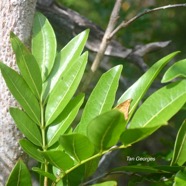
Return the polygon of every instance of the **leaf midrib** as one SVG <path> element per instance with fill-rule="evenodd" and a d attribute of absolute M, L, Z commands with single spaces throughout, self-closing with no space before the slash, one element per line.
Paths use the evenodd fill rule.
<path fill-rule="evenodd" d="M 63 102 L 64 99 L 68 93 L 70 88 L 71 88 L 75 81 L 73 80 L 77 79 L 77 77 L 81 71 L 83 66 L 85 65 L 82 66 L 83 62 L 81 65 L 81 66 L 76 73 L 71 81 L 71 82 L 67 89 L 65 89 L 66 91 L 64 95 L 63 94 L 63 99 L 60 101 L 59 102 L 55 108 L 55 109 L 47 120 L 47 125 L 51 124 L 49 123 L 48 123 L 53 116 L 55 112 L 56 114 L 56 110 L 60 107 L 58 106 L 62 103 L 60 102 Z"/>
<path fill-rule="evenodd" d="M 38 91 L 38 89 L 35 83 L 29 70 L 29 66 L 28 68 L 27 63 L 24 57 L 23 58 L 24 54 L 21 49 L 21 45 L 20 47 L 19 42 L 16 41 L 19 47 L 22 54 L 22 56 L 21 56 L 23 60 L 25 65 L 24 65 L 26 68 L 27 73 L 28 73 L 33 85 L 34 85 L 34 87 L 36 91 L 38 97 L 39 99 L 40 95 Z M 28 55 L 29 55 L 29 54 L 28 53 Z"/>
<path fill-rule="evenodd" d="M 164 111 L 162 110 L 166 110 L 168 106 L 169 106 L 174 102 L 184 95 L 185 94 L 186 94 L 186 93 L 185 93 L 182 94 L 177 96 L 176 99 L 174 99 L 165 106 L 160 110 L 158 111 L 160 112 L 158 112 L 154 115 L 152 115 L 154 116 L 149 119 L 151 120 L 149 120 L 142 126 L 140 127 L 146 127 L 146 124 L 147 126 L 149 122 L 150 123 L 153 119 L 159 115 L 159 113 L 160 113 Z"/>
<path fill-rule="evenodd" d="M 21 97 L 22 97 L 22 98 L 26 104 L 29 108 L 29 109 L 32 113 L 39 124 L 39 121 L 36 115 L 33 111 L 28 103 L 25 99 L 24 96 L 22 96 L 22 95 L 19 90 L 19 88 L 18 90 L 14 83 L 14 81 L 12 81 L 12 80 L 6 72 L 4 70 L 4 74 L 5 72 L 8 79 L 9 79 L 16 90 L 20 96 Z"/>

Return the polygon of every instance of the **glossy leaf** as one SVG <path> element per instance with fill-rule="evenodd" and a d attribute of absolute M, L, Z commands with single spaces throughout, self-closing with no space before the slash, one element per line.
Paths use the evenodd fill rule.
<path fill-rule="evenodd" d="M 2 63 L 0 63 L 0 66 L 2 74 L 9 89 L 12 94 L 29 116 L 32 120 L 38 124 L 40 123 L 40 109 L 39 104 L 36 98 L 24 80 L 17 72 L 13 70 L 9 67 Z"/>
<path fill-rule="evenodd" d="M 63 78 L 70 68 L 76 64 L 76 59 L 78 59 L 82 52 L 86 43 L 88 36 L 89 30 L 86 30 L 79 34 L 70 41 L 60 52 L 57 56 L 55 60 L 54 66 L 46 82 L 45 83 L 44 94 L 43 99 L 46 100 L 51 91 L 52 91 L 58 82 L 59 80 Z"/>
<path fill-rule="evenodd" d="M 92 119 L 101 114 L 110 110 L 114 104 L 116 91 L 118 87 L 119 79 L 121 74 L 122 66 L 117 66 L 113 68 L 109 70 L 109 71 L 102 75 L 96 86 L 92 92 L 87 102 L 82 115 L 80 123 L 78 125 L 77 131 L 83 134 L 86 134 L 86 129 L 88 124 Z"/>
<path fill-rule="evenodd" d="M 49 162 L 54 166 L 60 169 L 60 170 L 65 171 L 72 167 L 73 167 L 74 163 L 74 161 L 70 158 L 71 157 L 64 152 L 65 151 L 55 150 L 50 150 L 52 151 L 48 151 L 42 152 L 42 153 L 47 160 Z"/>
<path fill-rule="evenodd" d="M 115 181 L 106 181 L 106 182 L 94 184 L 91 186 L 117 186 L 117 182 Z"/>
<path fill-rule="evenodd" d="M 66 153 L 67 153 L 77 161 L 80 162 L 83 160 L 88 158 L 93 155 L 94 151 L 94 147 L 93 145 L 87 137 L 81 134 L 77 134 L 73 133 L 75 134 L 71 134 L 63 135 L 61 136 L 59 141 L 62 146 L 64 149 Z"/>
<path fill-rule="evenodd" d="M 179 61 L 171 66 L 166 72 L 163 77 L 162 79 L 162 83 L 165 83 L 174 79 L 178 77 L 186 77 L 186 59 Z"/>
<path fill-rule="evenodd" d="M 46 172 L 41 169 L 37 167 L 33 167 L 32 169 L 35 173 L 36 172 L 41 175 L 48 178 L 53 181 L 57 180 L 56 179 L 56 177 L 52 174 L 48 172 Z"/>
<path fill-rule="evenodd" d="M 174 148 L 173 156 L 172 160 L 171 165 L 176 164 L 180 165 L 180 166 L 184 164 L 186 161 L 186 121 L 184 121 L 178 132 L 175 143 Z"/>
<path fill-rule="evenodd" d="M 44 163 L 44 159 L 40 152 L 39 153 L 39 149 L 38 146 L 36 146 L 26 139 L 21 139 L 19 142 L 23 150 L 31 157 L 39 162 L 40 162 Z"/>
<path fill-rule="evenodd" d="M 31 179 L 31 177 L 28 169 L 22 160 L 20 158 L 16 164 L 11 173 L 6 184 L 6 186 L 26 186 L 24 185 L 28 186 L 32 186 Z"/>
<path fill-rule="evenodd" d="M 175 56 L 180 52 L 174 52 L 170 54 L 161 59 L 157 62 L 142 76 L 128 89 L 124 93 L 120 98 L 118 101 L 118 105 L 119 104 L 125 101 L 125 100 L 132 99 L 131 105 L 130 107 L 129 118 L 131 117 L 138 105 L 140 101 L 143 97 L 147 91 L 154 80 L 165 65 Z"/>
<path fill-rule="evenodd" d="M 124 130 L 126 126 L 126 122 L 124 119 L 124 115 L 120 112 L 116 110 L 112 110 L 100 115 L 94 119 L 88 124 L 87 131 L 87 136 L 93 144 L 94 144 L 98 151 L 102 151 L 111 147 L 117 143 L 119 139 L 121 134 Z"/>
<path fill-rule="evenodd" d="M 80 95 L 71 100 L 65 108 L 64 110 L 53 123 L 53 124 L 48 127 L 46 137 L 47 135 L 47 146 L 49 147 L 51 146 L 58 141 L 59 137 L 67 131 L 72 123 L 72 122 L 75 118 L 82 104 L 84 99 L 84 95 L 82 94 L 80 94 Z"/>
<path fill-rule="evenodd" d="M 37 12 L 35 15 L 34 20 L 32 34 L 33 32 L 32 39 L 32 52 L 36 59 L 39 65 L 41 72 L 42 79 L 43 81 L 47 78 L 50 73 L 53 66 L 56 55 L 56 47 L 57 49 L 56 43 L 56 39 L 55 34 L 49 22 L 46 17 L 41 14 L 42 13 Z"/>
<path fill-rule="evenodd" d="M 150 128 L 144 127 L 146 128 L 134 128 L 130 129 L 130 128 L 125 130 L 122 134 L 120 139 L 122 143 L 126 146 L 132 145 L 132 144 L 142 140 L 143 139 L 149 136 L 158 129 L 160 128 L 158 127 L 148 127 Z"/>
<path fill-rule="evenodd" d="M 159 127 L 167 123 L 167 122 L 173 115 L 177 113 L 180 108 L 185 104 L 186 100 L 186 80 L 183 80 L 183 81 L 172 83 L 160 89 L 151 95 L 140 107 L 135 114 L 130 123 L 129 128 L 144 128 Z"/>
<path fill-rule="evenodd" d="M 182 171 L 179 171 L 176 175 L 174 180 L 174 184 L 172 185 L 177 186 L 182 186 L 186 185 L 186 170 Z"/>
<path fill-rule="evenodd" d="M 51 93 L 48 100 L 46 107 L 46 119 L 45 117 L 46 122 L 46 126 L 47 126 L 53 122 L 56 119 L 66 106 L 74 94 L 80 82 L 84 72 L 87 61 L 88 54 L 87 52 L 82 55 L 82 56 L 78 58 L 75 64 L 68 70 L 68 74 L 62 79 L 59 79 L 59 81 L 55 87 L 55 88 Z"/>
<path fill-rule="evenodd" d="M 37 125 L 30 119 L 26 113 L 16 108 L 10 108 L 10 113 L 14 120 L 16 124 L 19 129 L 25 136 L 26 137 L 34 144 L 38 146 L 42 146 L 42 139 L 40 131 Z"/>
<path fill-rule="evenodd" d="M 12 33 L 11 34 L 11 39 L 12 47 L 15 53 L 16 57 L 16 62 L 23 77 L 26 82 L 37 98 L 40 98 L 41 94 L 42 85 L 41 74 L 39 67 L 34 57 L 28 50 L 24 45 L 18 38 L 17 36 Z"/>

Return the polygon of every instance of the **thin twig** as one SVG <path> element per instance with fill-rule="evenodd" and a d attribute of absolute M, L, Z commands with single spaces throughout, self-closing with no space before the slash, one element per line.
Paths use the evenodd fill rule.
<path fill-rule="evenodd" d="M 186 7 L 186 3 L 182 4 L 176 4 L 163 6 L 152 9 L 147 9 L 143 12 L 140 13 L 134 17 L 127 21 L 122 21 L 122 23 L 116 27 L 116 28 L 110 35 L 110 39 L 114 37 L 113 36 L 122 28 L 125 28 L 126 27 L 141 17 L 147 14 L 149 14 L 157 11 L 162 10 L 173 8 L 184 7 Z"/>
<path fill-rule="evenodd" d="M 104 56 L 106 49 L 110 42 L 110 35 L 113 31 L 117 23 L 117 21 L 119 17 L 119 11 L 121 6 L 122 0 L 116 0 L 113 10 L 111 14 L 109 22 L 106 30 L 101 43 L 99 49 L 99 50 L 95 58 L 91 67 L 91 70 L 88 77 L 86 79 L 86 83 L 85 81 L 82 90 L 84 91 L 86 90 L 94 75 L 94 74 L 98 68 Z"/>
<path fill-rule="evenodd" d="M 96 71 L 104 55 L 106 49 L 109 43 L 110 34 L 112 33 L 114 29 L 118 19 L 119 12 L 121 5 L 122 0 L 116 0 L 116 2 L 111 15 L 110 18 L 107 28 L 104 35 L 100 46 L 99 51 L 96 56 L 94 61 L 91 67 L 91 69 L 94 73 Z"/>

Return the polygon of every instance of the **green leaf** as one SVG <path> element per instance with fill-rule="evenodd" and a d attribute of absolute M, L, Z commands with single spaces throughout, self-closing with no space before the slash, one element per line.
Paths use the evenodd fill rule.
<path fill-rule="evenodd" d="M 183 80 L 183 81 L 172 83 L 160 89 L 151 95 L 140 107 L 135 114 L 130 123 L 129 128 L 144 128 L 159 127 L 167 123 L 167 122 L 172 116 L 178 112 L 181 107 L 185 104 L 186 100 L 186 80 Z"/>
<path fill-rule="evenodd" d="M 82 115 L 81 120 L 76 130 L 81 133 L 84 134 L 86 134 L 86 129 L 88 124 L 92 119 L 101 114 L 110 110 L 114 104 L 116 91 L 118 87 L 119 80 L 122 69 L 122 66 L 117 66 L 111 69 L 107 72 L 102 75 L 96 86 L 92 92 L 87 102 Z"/>
<path fill-rule="evenodd" d="M 24 45 L 19 39 L 18 37 L 11 32 L 11 39 L 12 47 L 15 53 L 16 57 L 16 61 L 22 76 L 23 76 L 24 79 L 37 98 L 40 98 L 41 96 L 42 85 L 41 74 L 39 67 L 34 57 L 28 50 Z"/>
<path fill-rule="evenodd" d="M 166 72 L 163 77 L 161 82 L 164 83 L 168 82 L 178 77 L 186 77 L 186 59 L 182 59 L 184 60 L 179 61 L 171 66 Z"/>
<path fill-rule="evenodd" d="M 34 144 L 38 146 L 42 146 L 42 139 L 40 131 L 37 125 L 29 118 L 25 112 L 20 110 L 16 108 L 10 108 L 10 113 L 14 120 L 17 126 L 22 133 Z"/>
<path fill-rule="evenodd" d="M 84 99 L 84 95 L 82 94 L 79 95 L 70 101 L 63 111 L 53 123 L 53 124 L 48 127 L 46 136 L 47 138 L 47 146 L 49 147 L 51 146 L 58 141 L 59 137 L 67 131 L 72 123 L 72 122 L 75 118 L 82 104 Z"/>
<path fill-rule="evenodd" d="M 172 185 L 177 186 L 185 186 L 186 184 L 186 170 L 182 171 L 179 171 L 176 175 L 174 180 L 174 184 Z"/>
<path fill-rule="evenodd" d="M 59 140 L 59 142 L 62 146 L 64 148 L 65 152 L 75 159 L 76 161 L 81 162 L 81 161 L 86 159 L 93 155 L 94 151 L 94 147 L 93 145 L 87 137 L 81 134 L 69 134 L 65 135 L 62 135 Z"/>
<path fill-rule="evenodd" d="M 146 177 L 148 176 L 151 180 L 158 181 L 157 178 L 159 178 L 159 176 L 157 177 L 154 175 L 160 175 L 161 177 L 161 178 L 165 176 L 167 179 L 167 175 L 171 175 L 171 176 L 177 172 L 184 169 L 184 167 L 176 166 L 169 166 L 165 165 L 161 166 L 150 166 L 134 165 L 130 165 L 128 166 L 123 166 L 112 169 L 109 172 L 109 174 L 113 174 L 118 172 L 122 172 L 127 174 L 127 172 L 140 174 Z M 138 157 L 137 155 L 136 158 Z"/>
<path fill-rule="evenodd" d="M 26 186 L 24 185 L 28 186 L 32 186 L 31 179 L 31 177 L 28 169 L 22 160 L 18 160 L 18 161 L 12 171 L 10 175 L 6 184 L 6 186 Z"/>
<path fill-rule="evenodd" d="M 42 153 L 49 163 L 63 171 L 65 171 L 69 169 L 74 166 L 74 161 L 70 158 L 71 157 L 64 152 L 65 151 L 55 150 L 50 150 L 52 151 L 48 151 L 42 152 Z"/>
<path fill-rule="evenodd" d="M 125 130 L 122 134 L 120 139 L 122 143 L 126 146 L 132 145 L 132 144 L 142 140 L 147 137 L 149 136 L 158 129 L 160 128 L 158 127 L 148 127 L 150 128 L 144 127 L 146 128 L 134 128 L 130 129 L 130 128 Z"/>
<path fill-rule="evenodd" d="M 23 150 L 31 157 L 39 162 L 40 162 L 44 163 L 44 159 L 40 152 L 39 153 L 39 149 L 38 146 L 36 146 L 26 139 L 22 139 L 20 140 L 19 141 L 19 142 Z"/>
<path fill-rule="evenodd" d="M 32 120 L 38 124 L 40 123 L 40 109 L 39 104 L 36 98 L 24 80 L 17 72 L 13 70 L 9 67 L 2 63 L 0 63 L 0 66 L 2 74 L 10 91 L 15 98 L 26 112 Z"/>
<path fill-rule="evenodd" d="M 141 166 L 137 165 L 130 165 L 128 166 L 124 166 L 115 168 L 110 171 L 112 174 L 112 172 L 123 171 L 127 172 L 140 173 L 146 173 L 150 174 L 150 173 L 167 172 L 165 171 L 159 170 L 156 168 L 152 166 L 151 167 L 149 166 L 145 166 L 139 165 Z"/>
<path fill-rule="evenodd" d="M 174 52 L 166 56 L 157 62 L 141 77 L 129 88 L 124 93 L 120 98 L 118 101 L 118 104 L 123 102 L 128 99 L 132 99 L 132 100 L 129 113 L 129 118 L 131 117 L 138 105 L 140 101 L 143 97 L 147 91 L 154 80 L 162 69 L 173 57 L 179 53 L 180 52 Z"/>
<path fill-rule="evenodd" d="M 52 91 L 60 79 L 62 79 L 71 67 L 75 65 L 77 60 L 81 54 L 83 50 L 87 40 L 88 36 L 89 30 L 87 30 L 79 34 L 70 41 L 60 52 L 57 56 L 55 60 L 54 66 L 44 86 L 44 94 L 43 99 L 46 100 L 51 91 Z"/>
<path fill-rule="evenodd" d="M 68 70 L 68 74 L 62 79 L 60 79 L 58 83 L 53 90 L 50 95 L 46 106 L 46 119 L 45 117 L 46 122 L 46 126 L 47 126 L 53 122 L 56 119 L 66 106 L 74 94 L 80 82 L 84 72 L 87 61 L 88 54 L 87 52 L 85 53 L 77 59 L 76 63 Z"/>
<path fill-rule="evenodd" d="M 175 143 L 174 147 L 173 156 L 172 160 L 171 165 L 176 164 L 180 165 L 180 166 L 184 164 L 186 161 L 186 121 L 184 121 L 178 132 Z"/>
<path fill-rule="evenodd" d="M 117 186 L 117 182 L 115 181 L 108 181 L 104 182 L 91 185 L 93 186 Z"/>
<path fill-rule="evenodd" d="M 126 122 L 122 113 L 116 110 L 112 110 L 100 115 L 94 119 L 90 122 L 87 128 L 87 136 L 93 144 L 94 144 L 98 151 L 102 151 L 107 149 L 111 147 L 117 143 L 119 139 L 121 134 L 124 130 L 126 126 Z"/>
<path fill-rule="evenodd" d="M 33 32 L 32 39 L 32 52 L 36 59 L 39 65 L 41 72 L 42 80 L 45 81 L 45 80 L 48 76 L 49 75 L 54 64 L 54 62 L 56 55 L 56 39 L 55 34 L 52 28 L 52 27 L 46 17 L 41 14 L 42 13 L 37 12 L 35 15 L 34 20 L 32 34 Z"/>
<path fill-rule="evenodd" d="M 41 169 L 37 167 L 33 167 L 32 169 L 35 173 L 36 172 L 41 175 L 48 178 L 53 181 L 56 181 L 56 177 L 52 174 L 48 172 L 46 172 Z"/>

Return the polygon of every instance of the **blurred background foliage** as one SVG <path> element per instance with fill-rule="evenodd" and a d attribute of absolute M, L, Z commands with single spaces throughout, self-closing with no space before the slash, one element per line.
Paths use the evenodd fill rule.
<path fill-rule="evenodd" d="M 178 8 L 162 10 L 151 14 L 146 15 L 137 20 L 133 24 L 126 28 L 121 30 L 116 36 L 117 40 L 124 44 L 127 47 L 132 47 L 139 43 L 146 43 L 154 41 L 158 41 L 171 40 L 173 44 L 175 49 L 180 50 L 184 53 L 186 49 L 184 37 L 185 37 L 186 29 L 185 18 L 186 20 L 186 11 L 184 7 L 182 8 Z M 73 0 L 56 0 L 65 6 L 77 11 L 77 12 L 91 20 L 102 28 L 105 29 L 107 25 L 110 15 L 114 5 L 115 0 L 90 0 L 92 1 L 84 0 L 79 1 Z M 153 8 L 170 4 L 185 3 L 185 0 L 123 0 L 122 7 L 120 13 L 120 21 L 127 20 L 131 18 L 140 12 L 144 11 L 146 9 Z"/>
<path fill-rule="evenodd" d="M 156 52 L 150 53 L 144 56 L 144 59 L 148 66 L 151 66 L 154 62 L 158 60 L 162 57 L 172 52 L 178 50 L 182 52 L 177 56 L 176 60 L 182 59 L 186 57 L 186 49 L 185 40 L 186 26 L 185 22 L 186 18 L 186 7 L 176 8 L 163 10 L 155 12 L 151 14 L 146 15 L 142 17 L 130 25 L 126 28 L 122 29 L 115 35 L 115 39 L 120 42 L 124 46 L 129 48 L 133 48 L 137 45 L 147 44 L 151 42 L 166 41 L 171 41 L 170 45 Z M 56 0 L 58 3 L 77 11 L 79 13 L 93 22 L 103 29 L 105 30 L 107 26 L 109 19 L 111 13 L 115 2 L 114 0 L 83 0 L 79 1 L 75 0 Z M 124 20 L 128 20 L 144 10 L 171 4 L 184 3 L 186 2 L 185 0 L 123 0 L 122 5 L 120 12 L 120 17 L 118 23 Z M 111 57 L 109 60 L 113 65 L 122 64 L 124 65 L 123 74 L 129 81 L 129 85 L 135 81 L 143 72 L 132 64 L 126 62 L 125 60 Z"/>
<path fill-rule="evenodd" d="M 155 62 L 167 54 L 174 51 L 179 50 L 181 51 L 176 60 L 186 58 L 186 47 L 185 40 L 186 26 L 185 22 L 186 18 L 186 7 L 181 8 L 167 9 L 145 15 L 124 29 L 122 29 L 116 34 L 115 39 L 125 46 L 133 49 L 136 45 L 160 41 L 167 41 L 171 40 L 171 44 L 167 47 L 152 53 L 148 54 L 144 57 L 145 62 L 150 66 Z M 168 126 L 163 127 L 145 140 L 134 145 L 133 147 L 120 151 L 112 161 L 110 167 L 114 167 L 133 163 L 126 161 L 126 156 L 149 156 L 156 157 L 156 161 L 152 164 L 169 164 L 171 155 L 173 148 L 175 139 L 178 129 L 185 117 L 185 110 L 181 110 L 175 117 L 171 119 Z M 115 2 L 114 0 L 55 0 L 59 3 L 66 7 L 73 9 L 99 26 L 104 30 L 106 27 Z M 123 0 L 122 6 L 120 12 L 119 22 L 130 19 L 140 12 L 150 8 L 153 8 L 170 4 L 185 3 L 185 0 Z M 109 62 L 111 61 L 112 65 L 122 64 L 124 65 L 123 72 L 123 76 L 126 81 L 126 85 L 120 85 L 120 92 L 122 92 L 140 77 L 144 73 L 135 66 L 129 63 L 127 63 L 122 59 L 110 57 Z M 124 185 L 124 183 L 128 185 L 143 186 L 147 185 L 156 186 L 172 185 L 171 178 L 164 182 L 160 179 L 155 182 L 149 182 L 147 178 L 140 179 L 133 174 L 129 175 L 126 174 L 113 177 L 120 181 L 120 185 Z M 152 87 L 150 94 L 162 85 L 160 84 L 161 76 Z M 152 162 L 148 163 L 144 163 L 151 166 Z M 103 73 L 102 69 L 99 73 Z M 110 177 L 105 179 L 111 179 Z M 138 184 L 135 180 L 137 180 Z"/>

